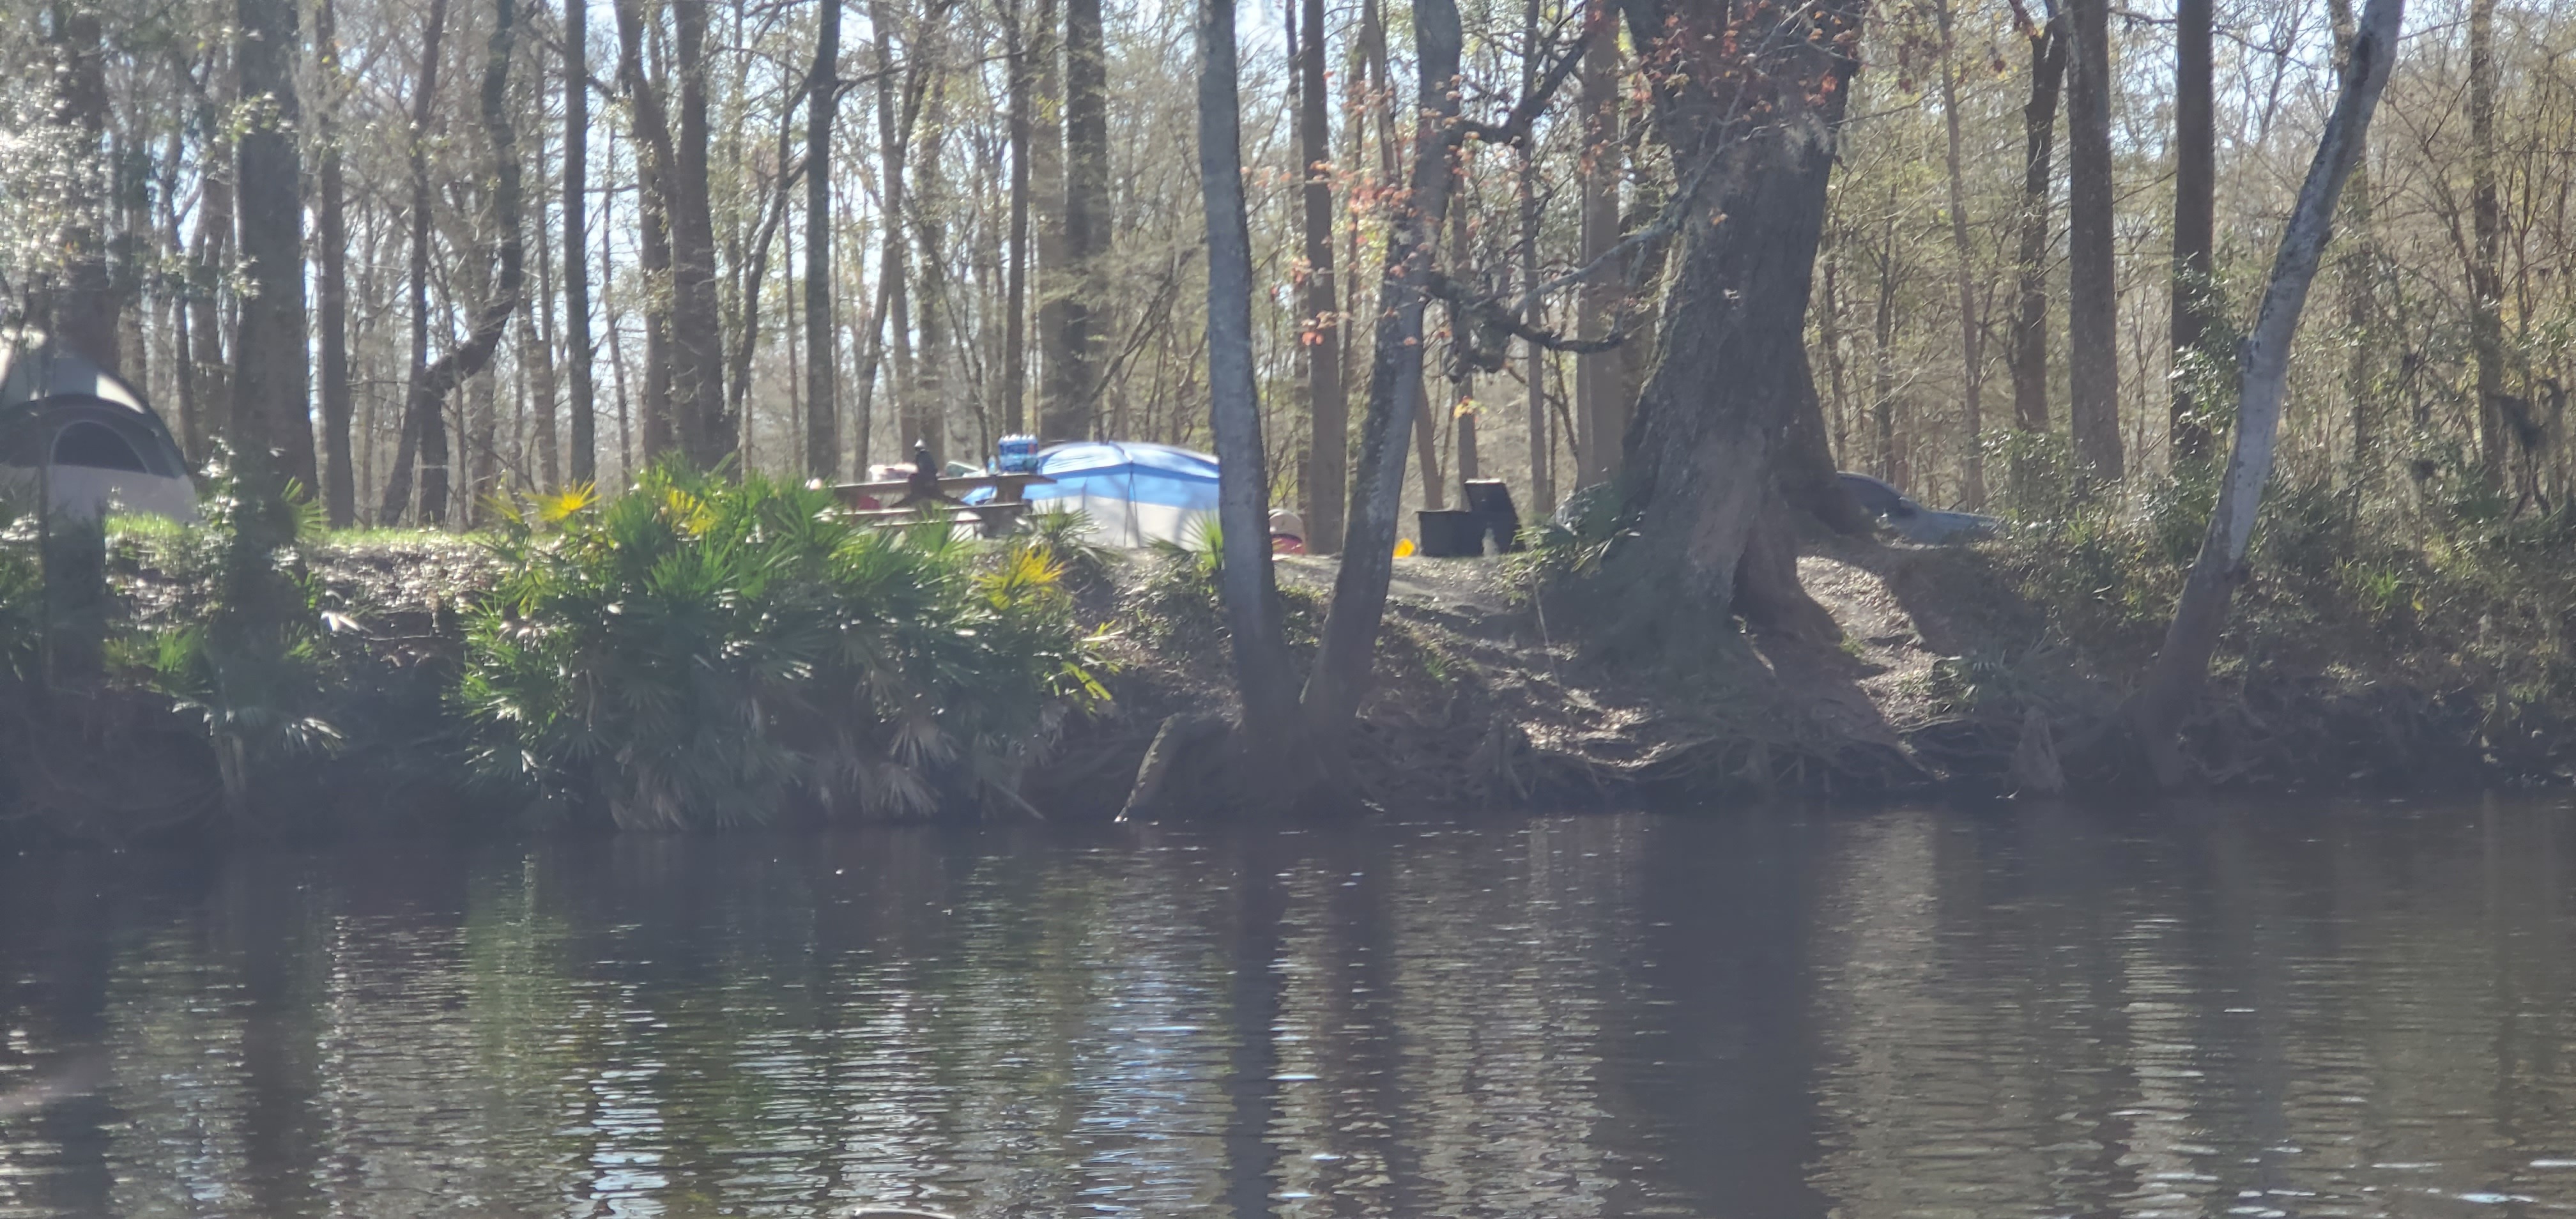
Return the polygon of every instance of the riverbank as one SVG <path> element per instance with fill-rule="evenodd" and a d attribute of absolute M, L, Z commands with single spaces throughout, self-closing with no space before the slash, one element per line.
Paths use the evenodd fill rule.
<path fill-rule="evenodd" d="M 1380 672 L 1354 738 L 1354 790 L 1385 806 L 1553 806 L 1811 796 L 2119 790 L 2135 780 L 2115 731 L 2127 681 L 2152 653 L 2164 577 L 2141 535 L 2057 528 L 1946 550 L 1822 535 L 1803 539 L 1800 579 L 1840 628 L 1838 642 L 1773 636 L 1715 619 L 1688 669 L 1602 657 L 1535 565 L 1510 559 L 1397 561 Z M 476 610 L 509 572 L 490 540 L 416 531 L 323 535 L 295 551 L 330 656 L 313 718 L 331 729 L 330 746 L 264 769 L 252 804 L 228 808 L 203 708 L 143 681 L 148 641 L 191 620 L 199 602 L 170 531 L 128 528 L 111 539 L 110 572 L 125 651 L 105 682 L 47 693 L 19 681 L 0 694 L 8 837 L 117 843 L 207 831 L 286 835 L 389 832 L 583 819 L 561 796 L 495 780 L 468 759 L 491 748 L 458 696 Z M 2568 618 L 2556 569 L 2447 551 L 2449 569 L 2420 564 L 2289 563 L 2276 539 L 2272 563 L 2247 591 L 2212 697 L 2185 734 L 2206 786 L 2256 790 L 2547 785 L 2569 778 Z M 1051 722 L 995 816 L 1105 819 L 1127 804 L 1147 750 L 1168 725 L 1218 722 L 1229 713 L 1227 646 L 1206 574 L 1191 556 L 1082 549 L 1057 566 L 1104 698 Z M 1293 643 L 1308 648 L 1335 566 L 1303 555 L 1281 561 Z M 1223 751 L 1200 747 L 1163 779 L 1158 812 L 1182 812 L 1222 791 Z M 834 816 L 814 801 L 795 801 L 788 819 Z"/>

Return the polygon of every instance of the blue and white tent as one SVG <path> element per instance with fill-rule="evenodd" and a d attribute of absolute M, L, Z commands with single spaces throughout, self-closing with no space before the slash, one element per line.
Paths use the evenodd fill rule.
<path fill-rule="evenodd" d="M 1218 509 L 1218 462 L 1210 455 L 1158 444 L 1123 442 L 1077 442 L 1055 446 L 1039 454 L 1038 471 L 1054 482 L 1029 487 L 1026 494 L 1037 511 L 1074 509 L 1088 513 L 1095 525 L 1093 540 L 1101 544 L 1141 548 L 1156 539 L 1189 542 L 1204 522 L 1213 525 Z"/>

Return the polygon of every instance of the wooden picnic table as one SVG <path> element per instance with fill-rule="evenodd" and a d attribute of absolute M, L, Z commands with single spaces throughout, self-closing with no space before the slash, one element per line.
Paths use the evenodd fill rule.
<path fill-rule="evenodd" d="M 972 519 L 983 536 L 992 537 L 1008 532 L 1029 510 L 1024 491 L 1030 485 L 1051 484 L 1054 480 L 1036 472 L 945 477 L 938 480 L 939 500 L 908 501 L 914 485 L 910 480 L 886 480 L 836 485 L 835 492 L 849 516 L 871 524 L 892 524 L 928 518 Z M 968 492 L 990 488 L 995 498 L 982 504 L 964 504 L 962 500 Z"/>

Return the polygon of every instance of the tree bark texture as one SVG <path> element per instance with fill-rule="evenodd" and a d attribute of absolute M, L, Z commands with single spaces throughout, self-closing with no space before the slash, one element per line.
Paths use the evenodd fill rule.
<path fill-rule="evenodd" d="M 494 20 L 481 81 L 480 110 L 493 163 L 490 195 L 497 270 L 488 297 L 477 304 L 465 342 L 423 367 L 428 342 L 420 321 L 415 320 L 414 361 L 417 370 L 407 391 L 406 428 L 420 440 L 421 475 L 419 520 L 434 526 L 446 522 L 449 492 L 447 431 L 441 413 L 448 394 L 485 368 L 516 313 L 524 277 L 520 170 L 508 97 L 508 73 L 515 40 L 515 0 L 494 0 Z M 434 93 L 434 75 L 425 71 L 415 127 L 414 304 L 418 313 L 426 314 L 426 243 L 428 195 L 424 143 L 429 99 Z M 397 467 L 387 486 L 382 519 L 392 521 L 409 497 L 409 474 L 398 448 Z M 444 22 L 444 0 L 432 0 L 431 29 L 437 31 Z M 434 62 L 434 39 L 424 62 Z"/>
<path fill-rule="evenodd" d="M 60 288 L 50 303 L 51 325 L 59 341 L 112 373 L 119 371 L 118 296 L 111 281 L 104 224 L 107 180 L 103 142 L 107 119 L 108 99 L 101 19 L 93 0 L 54 0 L 48 22 L 53 80 L 51 123 L 66 132 L 79 150 L 66 178 L 65 227 L 58 246 L 65 259 Z M 288 9 L 287 49 L 280 54 L 292 54 L 292 9 Z M 275 20 L 275 14 L 263 7 L 254 12 L 264 20 Z M 276 65 L 263 55 L 261 69 L 274 72 Z M 290 82 L 284 104 L 293 106 Z M 263 31 L 259 37 L 275 37 L 278 31 Z"/>
<path fill-rule="evenodd" d="M 2065 17 L 2051 5 L 2044 25 L 2028 31 L 2031 91 L 2023 110 L 2025 145 L 2024 177 L 2017 216 L 2016 307 L 2012 328 L 2011 371 L 2017 428 L 2029 434 L 2045 434 L 2049 428 L 2048 262 L 2055 125 L 2068 54 Z"/>
<path fill-rule="evenodd" d="M 311 420 L 299 140 L 300 112 L 294 79 L 300 44 L 296 0 L 237 0 L 236 57 L 244 97 L 261 102 L 236 143 L 238 245 L 247 267 L 235 354 L 236 445 L 241 456 L 263 458 L 272 448 L 277 456 L 274 472 L 309 489 L 318 485 Z"/>
<path fill-rule="evenodd" d="M 2115 481 L 2125 476 L 2125 457 L 2118 412 L 2117 290 L 2113 222 L 2113 153 L 2110 135 L 2111 82 L 2109 44 L 2109 0 L 2068 0 L 2072 42 L 2068 92 L 2069 320 L 2070 428 L 2079 474 L 2088 479 Z"/>
<path fill-rule="evenodd" d="M 635 144 L 639 226 L 637 268 L 643 280 L 645 339 L 641 442 L 644 461 L 656 461 L 680 443 L 682 404 L 676 401 L 672 331 L 678 295 L 673 274 L 672 191 L 674 147 L 660 81 L 646 72 L 643 56 L 644 13 L 642 0 L 614 0 L 620 48 L 618 76 Z"/>
<path fill-rule="evenodd" d="M 2214 0 L 2178 0 L 2176 11 L 2177 47 L 2175 95 L 2175 191 L 2170 328 L 2171 354 L 2179 372 L 2204 355 L 2203 344 L 2216 308 L 2214 273 L 2216 179 L 2213 52 Z M 2171 459 L 2178 466 L 2208 459 L 2214 438 L 2204 405 L 2194 400 L 2195 378 L 2182 374 L 2174 378 L 2169 430 Z"/>
<path fill-rule="evenodd" d="M 2497 179 L 2495 118 L 2497 79 L 2494 39 L 2495 0 L 2471 0 L 2468 17 L 2469 91 L 2472 247 L 2470 265 L 2471 325 L 2481 477 L 2492 486 L 2503 487 L 2510 459 L 2502 403 L 2505 392 L 2501 310 L 2503 290 L 2499 268 L 2503 226 Z"/>
<path fill-rule="evenodd" d="M 1064 345 L 1068 335 L 1067 313 L 1075 289 L 1067 262 L 1067 233 L 1065 221 L 1064 86 L 1062 27 L 1059 0 L 1037 0 L 1028 53 L 1032 64 L 1030 163 L 1031 220 L 1036 261 L 1033 329 L 1039 353 L 1037 433 L 1043 441 L 1055 442 L 1049 419 L 1063 423 L 1067 407 L 1061 404 L 1064 370 L 1074 358 Z"/>
<path fill-rule="evenodd" d="M 1584 340 L 1601 339 L 1613 330 L 1628 286 L 1622 260 L 1607 257 L 1621 239 L 1619 192 L 1624 148 L 1619 127 L 1618 0 L 1592 0 L 1585 19 L 1593 34 L 1587 43 L 1581 79 L 1580 225 L 1581 261 L 1593 270 L 1579 290 L 1577 335 Z M 1606 482 L 1622 468 L 1630 407 L 1620 384 L 1625 353 L 1614 349 L 1576 355 L 1575 394 L 1579 480 L 1585 486 Z"/>
<path fill-rule="evenodd" d="M 722 316 L 710 194 L 706 40 L 709 0 L 670 0 L 679 84 L 679 104 L 670 189 L 665 199 L 671 220 L 672 292 L 672 388 L 677 436 L 684 458 L 697 469 L 713 469 L 734 455 L 737 430 L 726 405 Z"/>
<path fill-rule="evenodd" d="M 1344 319 L 1334 245 L 1336 216 L 1330 118 L 1331 96 L 1327 80 L 1324 0 L 1302 0 L 1303 32 L 1294 67 L 1299 83 L 1298 134 L 1304 157 L 1302 277 L 1299 299 L 1306 350 L 1312 439 L 1307 476 L 1307 495 L 1312 508 L 1306 524 L 1308 548 L 1318 553 L 1338 553 L 1346 526 L 1345 507 L 1349 481 L 1349 402 L 1344 377 Z"/>
<path fill-rule="evenodd" d="M 1301 705 L 1316 742 L 1341 741 L 1367 688 L 1392 565 L 1406 464 L 1405 446 L 1421 404 L 1425 307 L 1440 228 L 1449 201 L 1460 99 L 1456 88 L 1463 34 L 1454 0 L 1417 0 L 1414 13 L 1419 79 L 1418 120 L 1408 194 L 1393 204 L 1381 308 L 1374 339 L 1369 394 L 1342 560 L 1337 573 L 1333 602 Z"/>
<path fill-rule="evenodd" d="M 1984 325 L 1976 297 L 1977 274 L 1974 265 L 1963 165 L 1964 156 L 1954 13 L 1950 0 L 1936 0 L 1935 12 L 1941 41 L 1941 86 L 1945 124 L 1949 224 L 1954 251 L 1963 375 L 1963 429 L 1966 433 L 1962 467 L 1961 505 L 1972 510 L 1983 506 L 1986 493 L 1983 443 Z M 2191 3 L 2206 3 L 2210 0 L 2186 0 Z"/>
<path fill-rule="evenodd" d="M 1832 620 L 1797 584 L 1784 483 L 1816 488 L 1832 479 L 1824 454 L 1817 406 L 1803 332 L 1833 161 L 1866 0 L 1833 0 L 1786 20 L 1764 6 L 1709 0 L 1627 0 L 1629 30 L 1673 64 L 1656 82 L 1657 127 L 1687 184 L 1678 267 L 1667 287 L 1660 357 L 1638 403 L 1626 479 L 1640 534 L 1604 571 L 1623 608 L 1611 636 L 1619 645 L 1688 641 L 1693 634 L 1725 629 L 1728 608 L 1774 630 L 1830 637 Z M 1849 497 L 1817 494 L 1812 498 L 1831 505 Z"/>
<path fill-rule="evenodd" d="M 1101 0 L 1067 0 L 1065 7 L 1065 184 L 1062 244 L 1067 271 L 1058 313 L 1054 357 L 1046 369 L 1047 399 L 1041 418 L 1041 440 L 1050 442 L 1091 438 L 1097 430 L 1099 340 L 1089 301 L 1100 285 L 1095 261 L 1108 249 L 1109 218 L 1106 82 Z"/>
<path fill-rule="evenodd" d="M 587 226 L 587 146 L 589 135 L 588 0 L 564 0 L 565 58 L 564 87 L 565 132 L 563 178 L 563 267 L 565 318 L 564 345 L 569 433 L 568 475 L 575 485 L 594 485 L 598 477 L 594 345 L 591 329 Z"/>
<path fill-rule="evenodd" d="M 831 208 L 831 141 L 841 95 L 837 72 L 842 0 L 821 0 L 815 58 L 811 72 L 806 156 L 805 285 L 806 474 L 811 478 L 832 481 L 839 468 L 838 360 L 833 321 L 833 234 Z"/>
<path fill-rule="evenodd" d="M 1030 214 L 1033 68 L 1018 0 L 1013 0 L 1006 18 L 1006 69 L 1008 73 L 1009 207 L 1005 281 L 1002 406 L 1004 434 L 1019 434 L 1026 430 L 1027 366 L 1027 301 Z"/>
<path fill-rule="evenodd" d="M 435 483 L 442 514 L 446 491 L 447 434 L 435 398 L 423 410 L 420 401 L 428 367 L 429 251 L 434 197 L 428 169 L 429 124 L 435 102 L 448 0 L 430 0 L 408 136 L 410 185 L 408 286 L 409 290 L 409 356 L 406 401 L 394 462 L 383 488 L 377 523 L 388 526 L 400 522 L 412 508 L 415 463 L 419 463 L 425 503 L 429 483 Z"/>
<path fill-rule="evenodd" d="M 2348 53 L 2350 65 L 2282 238 L 2255 324 L 2240 350 L 2238 411 L 2231 454 L 2213 513 L 2158 656 L 2128 709 L 2131 724 L 2160 782 L 2171 787 L 2180 777 L 2176 740 L 2183 718 L 2198 699 L 2236 587 L 2246 579 L 2245 563 L 2262 493 L 2270 477 L 2290 351 L 2308 290 L 2328 241 L 2340 193 L 2366 145 L 2367 129 L 2396 57 L 2404 0 L 2369 0 Z"/>
<path fill-rule="evenodd" d="M 1297 695 L 1282 632 L 1268 525 L 1268 479 L 1253 361 L 1251 307 L 1253 266 L 1242 174 L 1234 0 L 1200 0 L 1199 163 L 1208 237 L 1206 332 L 1211 423 L 1219 464 L 1219 520 L 1223 549 L 1220 582 L 1243 713 L 1243 739 L 1268 758 L 1284 757 L 1294 727 Z"/>
<path fill-rule="evenodd" d="M 1529 511 L 1541 519 L 1554 510 L 1553 443 L 1545 390 L 1546 348 L 1535 342 L 1525 342 L 1524 392 L 1530 476 Z M 1524 324 L 1536 330 L 1543 319 L 1543 299 L 1533 289 L 1540 283 L 1539 244 L 1544 207 L 1538 189 L 1538 166 L 1534 149 L 1522 148 L 1516 186 L 1520 222 L 1519 281 L 1525 296 L 1522 317 Z M 1540 69 L 1538 46 L 1542 12 L 1542 0 L 1526 0 L 1522 27 L 1524 51 L 1521 85 L 1524 96 L 1535 91 Z"/>
<path fill-rule="evenodd" d="M 341 75 L 334 0 L 322 0 L 317 10 L 316 39 L 325 94 L 320 116 L 323 128 L 316 182 L 318 197 L 316 247 L 319 263 L 316 283 L 319 336 L 319 395 L 323 425 L 323 496 L 327 521 L 336 529 L 355 524 L 357 492 L 352 454 L 353 391 L 348 353 L 347 233 L 340 108 L 348 95 Z"/>

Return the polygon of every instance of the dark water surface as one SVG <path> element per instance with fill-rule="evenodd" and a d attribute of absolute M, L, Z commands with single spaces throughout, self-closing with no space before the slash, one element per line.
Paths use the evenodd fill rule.
<path fill-rule="evenodd" d="M 473 848 L 403 845 L 190 858 L 53 854 L 0 861 L 0 1094 L 103 1071 L 96 1090 L 34 1113 L 0 1114 L 0 1216 L 816 1215 L 859 1200 L 923 1203 L 968 1215 L 1612 1216 L 2519 1215 L 2576 1210 L 2576 829 L 2560 801 L 2114 812 L 2034 807 L 1396 823 L 1273 833 L 1206 827 L 874 831 L 795 839 L 646 838 Z"/>

